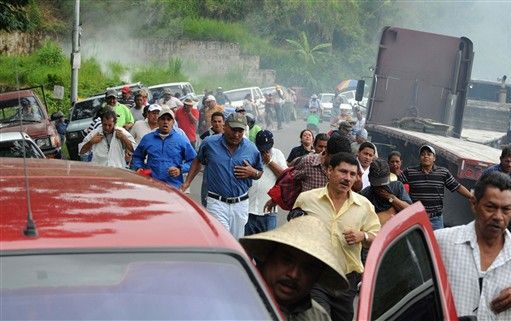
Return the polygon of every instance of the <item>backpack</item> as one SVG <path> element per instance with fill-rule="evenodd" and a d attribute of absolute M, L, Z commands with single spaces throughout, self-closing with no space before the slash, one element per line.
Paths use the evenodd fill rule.
<path fill-rule="evenodd" d="M 277 179 L 275 184 L 267 193 L 278 206 L 285 210 L 291 210 L 299 194 L 301 193 L 302 189 L 301 183 L 295 180 L 295 167 L 291 166 L 284 170 L 281 175 Z"/>

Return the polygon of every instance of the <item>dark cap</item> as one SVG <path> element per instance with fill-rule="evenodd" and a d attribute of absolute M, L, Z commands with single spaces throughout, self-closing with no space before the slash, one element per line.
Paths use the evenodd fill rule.
<path fill-rule="evenodd" d="M 230 126 L 228 127 L 234 128 L 238 128 L 245 129 L 247 125 L 247 120 L 245 116 L 239 113 L 235 112 L 233 112 L 226 118 L 225 123 Z"/>
<path fill-rule="evenodd" d="M 111 97 L 112 97 L 112 96 L 117 98 L 117 91 L 114 89 L 108 89 L 106 93 L 106 98 Z"/>
<path fill-rule="evenodd" d="M 258 149 L 260 151 L 264 152 L 269 150 L 273 147 L 274 143 L 273 135 L 271 131 L 267 130 L 260 130 L 256 135 L 255 142 Z"/>
<path fill-rule="evenodd" d="M 390 181 L 390 171 L 389 166 L 386 160 L 379 158 L 373 161 L 370 165 L 368 176 L 369 181 L 371 186 L 379 186 L 388 185 Z"/>
<path fill-rule="evenodd" d="M 339 124 L 339 129 L 343 128 L 350 129 L 352 128 L 352 125 L 347 121 L 341 121 Z"/>
<path fill-rule="evenodd" d="M 429 145 L 424 145 L 422 146 L 421 146 L 419 154 L 422 153 L 423 150 L 427 150 L 435 155 L 436 155 L 436 152 L 434 148 Z"/>

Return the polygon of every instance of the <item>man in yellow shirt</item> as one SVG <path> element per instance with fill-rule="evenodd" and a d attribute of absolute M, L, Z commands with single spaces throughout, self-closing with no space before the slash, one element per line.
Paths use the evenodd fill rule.
<path fill-rule="evenodd" d="M 335 249 L 341 251 L 346 258 L 346 275 L 350 283 L 350 289 L 341 293 L 334 293 L 317 285 L 312 292 L 312 297 L 328 311 L 333 321 L 340 320 L 353 320 L 353 301 L 357 291 L 357 286 L 364 268 L 361 259 L 361 252 L 362 246 L 369 247 L 381 226 L 373 205 L 364 197 L 352 191 L 351 188 L 357 179 L 358 163 L 354 155 L 342 152 L 333 155 L 330 160 L 328 170 L 328 182 L 325 187 L 314 189 L 301 193 L 296 200 L 294 208 L 300 208 L 309 215 L 317 217 L 330 227 L 330 238 Z"/>

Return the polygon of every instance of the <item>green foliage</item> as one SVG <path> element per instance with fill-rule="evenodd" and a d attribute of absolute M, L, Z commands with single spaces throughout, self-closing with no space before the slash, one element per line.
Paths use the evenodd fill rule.
<path fill-rule="evenodd" d="M 167 64 L 163 66 L 159 64 L 154 63 L 137 67 L 133 73 L 132 78 L 137 80 L 148 86 L 164 83 L 186 81 L 189 79 L 182 73 L 182 61 L 179 59 L 170 59 Z"/>
<path fill-rule="evenodd" d="M 309 43 L 308 38 L 305 32 L 301 32 L 300 36 L 301 36 L 299 41 L 289 40 L 291 39 L 286 39 L 287 43 L 292 46 L 294 52 L 298 53 L 301 58 L 303 59 L 306 64 L 313 63 L 311 64 L 316 64 L 316 60 L 315 56 L 323 53 L 324 49 L 331 47 L 330 43 L 319 44 L 311 48 L 311 46 Z"/>
<path fill-rule="evenodd" d="M 32 1 L 28 0 L 4 0 L 0 2 L 0 30 L 13 31 L 17 30 L 24 31 L 30 30 L 35 28 L 37 22 L 32 19 L 37 17 L 31 17 L 31 10 L 34 6 L 32 5 Z"/>
<path fill-rule="evenodd" d="M 46 41 L 41 48 L 36 51 L 37 61 L 41 64 L 46 65 L 51 67 L 55 67 L 60 65 L 64 62 L 65 58 L 62 49 L 56 44 L 50 41 Z"/>

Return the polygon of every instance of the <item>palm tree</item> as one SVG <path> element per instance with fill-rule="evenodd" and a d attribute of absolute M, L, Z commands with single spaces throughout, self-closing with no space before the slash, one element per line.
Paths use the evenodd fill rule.
<path fill-rule="evenodd" d="M 331 43 L 325 43 L 317 45 L 311 49 L 307 36 L 305 32 L 301 32 L 301 39 L 298 41 L 288 39 L 284 39 L 294 48 L 294 51 L 301 55 L 304 59 L 306 63 L 312 62 L 312 65 L 316 63 L 315 55 L 323 53 L 323 49 L 331 47 Z"/>

